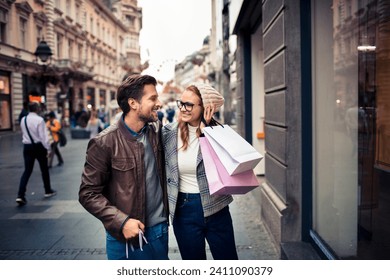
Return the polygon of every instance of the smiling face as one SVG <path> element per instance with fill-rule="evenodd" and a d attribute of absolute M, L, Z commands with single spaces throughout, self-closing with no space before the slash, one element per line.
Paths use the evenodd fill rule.
<path fill-rule="evenodd" d="M 157 112 L 161 107 L 162 105 L 158 98 L 158 95 L 155 86 L 150 84 L 144 86 L 143 93 L 144 93 L 139 103 L 133 99 L 129 99 L 129 104 L 135 111 L 140 122 L 146 123 L 150 122 L 154 122 L 158 120 Z"/>
<path fill-rule="evenodd" d="M 192 91 L 187 89 L 183 93 L 180 100 L 182 105 L 183 104 L 189 104 L 187 105 L 193 104 L 193 109 L 189 112 L 188 110 L 190 106 L 181 106 L 180 112 L 180 116 L 181 120 L 188 123 L 192 126 L 198 126 L 201 120 L 201 117 L 203 112 L 203 108 L 201 104 L 201 99 L 197 94 Z"/>

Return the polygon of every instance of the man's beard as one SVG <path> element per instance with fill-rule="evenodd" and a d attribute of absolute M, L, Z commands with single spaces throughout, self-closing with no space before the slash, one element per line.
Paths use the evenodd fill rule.
<path fill-rule="evenodd" d="M 156 116 L 152 115 L 152 113 L 151 113 L 147 115 L 141 113 L 140 112 L 138 116 L 139 120 L 140 120 L 145 123 L 153 122 L 157 121 L 158 118 L 156 113 Z"/>

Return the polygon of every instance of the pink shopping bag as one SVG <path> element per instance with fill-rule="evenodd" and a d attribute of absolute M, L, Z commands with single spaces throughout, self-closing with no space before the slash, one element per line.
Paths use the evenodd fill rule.
<path fill-rule="evenodd" d="M 233 129 L 228 125 L 224 124 L 224 125 L 204 127 L 203 131 L 205 136 L 218 157 L 228 172 L 229 175 L 235 175 L 248 170 L 253 170 L 263 157 L 257 150 Z"/>
<path fill-rule="evenodd" d="M 207 178 L 209 184 L 209 188 L 210 194 L 215 194 L 219 195 L 226 194 L 244 194 L 259 186 L 259 183 L 254 173 L 253 169 L 234 175 L 230 175 L 226 169 L 223 165 L 206 137 L 200 137 L 200 145 Z"/>

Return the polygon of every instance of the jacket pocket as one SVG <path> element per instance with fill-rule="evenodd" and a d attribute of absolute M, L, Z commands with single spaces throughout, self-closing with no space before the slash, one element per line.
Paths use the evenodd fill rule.
<path fill-rule="evenodd" d="M 112 161 L 112 168 L 117 171 L 124 171 L 122 172 L 128 171 L 135 168 L 135 162 L 134 158 L 113 158 Z"/>
<path fill-rule="evenodd" d="M 111 160 L 112 180 L 115 182 L 116 188 L 115 187 L 117 194 L 127 193 L 132 189 L 131 186 L 135 186 L 138 182 L 137 181 L 137 170 L 135 162 L 135 158 L 114 158 Z"/>

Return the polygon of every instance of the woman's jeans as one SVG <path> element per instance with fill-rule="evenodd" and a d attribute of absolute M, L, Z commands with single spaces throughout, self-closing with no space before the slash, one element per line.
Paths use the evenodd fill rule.
<path fill-rule="evenodd" d="M 233 225 L 228 205 L 217 213 L 205 218 L 201 202 L 200 194 L 195 194 L 179 193 L 177 201 L 177 205 L 175 215 L 173 221 L 173 228 L 179 248 L 181 256 L 183 260 L 206 260 L 205 239 L 208 243 L 214 260 L 237 260 L 238 258 L 235 243 Z"/>
<path fill-rule="evenodd" d="M 168 260 L 168 223 L 161 223 L 154 226 L 146 228 L 144 235 L 146 239 L 147 243 L 144 240 L 142 246 L 131 248 L 130 243 L 126 247 L 126 243 L 119 241 L 106 232 L 106 245 L 107 259 L 112 260 Z"/>

